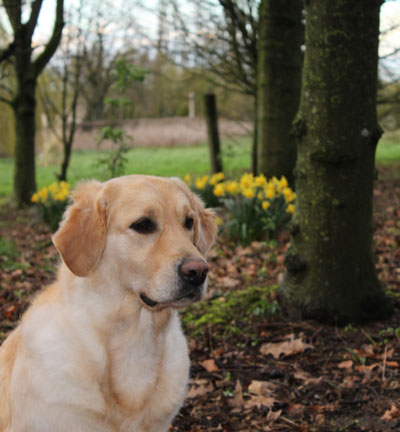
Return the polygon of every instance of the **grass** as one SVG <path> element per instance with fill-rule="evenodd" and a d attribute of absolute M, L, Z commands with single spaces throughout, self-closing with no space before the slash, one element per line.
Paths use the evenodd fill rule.
<path fill-rule="evenodd" d="M 128 154 L 128 161 L 126 173 L 150 174 L 164 176 L 176 176 L 183 177 L 187 172 L 195 176 L 210 172 L 210 166 L 208 150 L 206 144 L 195 146 L 163 148 L 134 148 Z M 241 171 L 249 170 L 251 158 L 251 137 L 241 137 L 234 141 L 225 139 L 222 143 L 223 159 L 225 172 L 233 175 Z M 100 156 L 105 153 L 92 150 L 78 150 L 73 153 L 67 179 L 73 185 L 81 179 L 94 178 L 105 181 L 105 176 L 97 162 Z M 390 163 L 400 161 L 400 139 L 383 137 L 378 145 L 376 157 L 377 162 L 384 163 Z M 11 195 L 13 179 L 13 158 L 2 158 L 0 162 L 0 195 Z M 38 189 L 55 181 L 55 174 L 60 170 L 58 165 L 43 166 L 39 160 L 37 164 L 37 183 Z"/>
<path fill-rule="evenodd" d="M 400 138 L 382 138 L 378 145 L 377 149 L 376 158 L 377 161 L 383 163 L 389 163 L 396 162 L 400 161 Z"/>
<path fill-rule="evenodd" d="M 199 175 L 210 172 L 208 147 L 204 144 L 198 146 L 188 147 L 156 148 L 134 148 L 127 155 L 128 161 L 125 174 L 149 174 L 163 176 L 177 176 L 183 178 L 185 174 Z M 80 150 L 73 152 L 68 173 L 68 180 L 72 185 L 82 179 L 94 178 L 105 181 L 105 176 L 97 162 L 101 155 L 106 153 L 92 150 L 85 151 Z M 233 141 L 223 140 L 222 147 L 224 168 L 226 172 L 233 173 L 249 169 L 251 157 L 250 152 L 250 139 L 245 137 Z M 11 195 L 13 179 L 13 158 L 8 158 L 0 159 L 0 195 Z M 38 189 L 55 181 L 55 175 L 59 170 L 59 165 L 43 166 L 39 161 L 36 165 L 36 175 Z"/>

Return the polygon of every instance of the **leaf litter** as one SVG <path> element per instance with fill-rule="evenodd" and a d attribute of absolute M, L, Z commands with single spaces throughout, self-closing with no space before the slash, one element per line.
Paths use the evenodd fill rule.
<path fill-rule="evenodd" d="M 344 328 L 323 325 L 313 322 L 293 322 L 278 314 L 267 317 L 252 312 L 252 316 L 247 322 L 233 321 L 238 331 L 226 334 L 219 323 L 210 323 L 195 337 L 188 336 L 192 366 L 188 392 L 184 405 L 170 428 L 170 432 L 241 431 L 313 432 L 338 431 L 363 431 L 386 432 L 400 430 L 400 182 L 396 174 L 400 165 L 380 167 L 385 176 L 377 182 L 375 193 L 375 253 L 378 275 L 394 299 L 395 313 L 388 321 L 364 326 L 348 326 Z M 3 205 L 0 209 L 0 238 L 15 246 L 0 253 L 0 341 L 15 327 L 35 294 L 42 286 L 52 282 L 58 257 L 50 239 L 50 232 L 27 210 L 22 211 Z M 283 232 L 275 244 L 256 242 L 245 248 L 230 244 L 221 239 L 211 254 L 209 299 L 252 286 L 272 286 L 280 281 L 284 272 L 283 258 L 288 246 L 288 234 Z"/>

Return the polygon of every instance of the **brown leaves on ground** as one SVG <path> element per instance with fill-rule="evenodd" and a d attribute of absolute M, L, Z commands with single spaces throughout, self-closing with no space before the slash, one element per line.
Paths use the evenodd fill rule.
<path fill-rule="evenodd" d="M 216 338 L 217 328 L 209 325 L 203 334 L 189 341 L 192 365 L 188 393 L 184 406 L 170 428 L 170 432 L 259 431 L 290 432 L 331 432 L 342 431 L 391 432 L 400 429 L 400 301 L 396 301 L 395 315 L 389 321 L 361 327 L 350 326 L 343 328 L 325 326 L 312 322 L 289 322 L 282 317 L 254 321 L 253 327 L 226 338 Z M 0 253 L 0 334 L 2 338 L 13 328 L 35 292 L 53 279 L 57 255 L 50 241 L 50 232 L 29 213 L 4 208 L 0 211 L 1 235 L 16 243 L 19 255 L 9 262 Z M 225 290 L 238 290 L 250 285 L 269 286 L 277 283 L 283 275 L 283 258 L 288 246 L 288 233 L 282 233 L 276 245 L 256 242 L 246 248 L 230 244 L 222 239 L 213 250 L 210 262 L 210 295 L 214 296 Z M 390 176 L 385 167 L 386 178 L 378 182 L 375 194 L 377 208 L 376 217 L 375 252 L 379 277 L 390 291 L 400 297 L 400 180 Z"/>

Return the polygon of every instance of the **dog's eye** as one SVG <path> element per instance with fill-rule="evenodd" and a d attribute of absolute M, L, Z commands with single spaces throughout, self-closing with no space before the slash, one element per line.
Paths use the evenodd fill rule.
<path fill-rule="evenodd" d="M 190 217 L 186 217 L 185 221 L 184 226 L 187 230 L 191 230 L 193 228 L 194 220 L 194 219 Z"/>
<path fill-rule="evenodd" d="M 130 225 L 130 229 L 132 229 L 137 232 L 141 234 L 150 234 L 156 231 L 156 224 L 149 218 L 143 218 L 135 222 Z"/>

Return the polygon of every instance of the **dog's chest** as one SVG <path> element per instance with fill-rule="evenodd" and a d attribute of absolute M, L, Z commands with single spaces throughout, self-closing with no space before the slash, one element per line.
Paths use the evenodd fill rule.
<path fill-rule="evenodd" d="M 142 416 L 144 412 L 153 410 L 155 405 L 159 413 L 165 410 L 166 412 L 178 409 L 185 395 L 188 377 L 189 363 L 186 343 L 176 317 L 174 318 L 162 332 L 157 335 L 149 316 L 141 320 L 141 325 L 139 329 L 122 328 L 114 337 L 110 345 L 110 371 L 109 382 L 113 407 L 124 417 L 134 418 L 138 415 Z"/>

